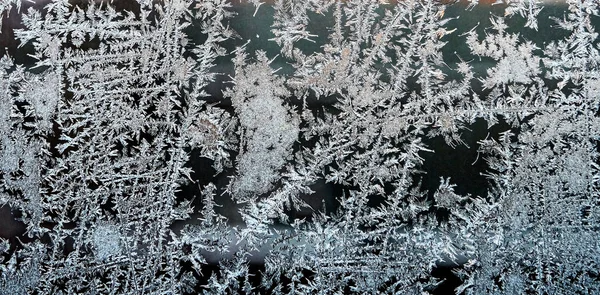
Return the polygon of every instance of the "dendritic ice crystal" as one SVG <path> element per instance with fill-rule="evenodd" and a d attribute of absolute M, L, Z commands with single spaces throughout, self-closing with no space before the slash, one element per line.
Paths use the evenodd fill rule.
<path fill-rule="evenodd" d="M 0 0 L 1 27 L 0 36 L 0 295 L 49 294 L 600 294 L 600 1 L 596 0 L 396 0 Z"/>

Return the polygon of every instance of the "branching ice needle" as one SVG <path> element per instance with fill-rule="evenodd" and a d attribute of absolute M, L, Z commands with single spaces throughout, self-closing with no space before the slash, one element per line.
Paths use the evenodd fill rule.
<path fill-rule="evenodd" d="M 257 5 L 253 14 L 253 17 L 255 17 L 257 13 L 259 8 L 263 3 L 261 2 L 260 1 Z"/>

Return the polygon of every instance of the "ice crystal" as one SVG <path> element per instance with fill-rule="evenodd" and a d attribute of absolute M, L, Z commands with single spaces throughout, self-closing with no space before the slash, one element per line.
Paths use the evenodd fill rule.
<path fill-rule="evenodd" d="M 600 244 L 598 237 L 600 182 L 600 52 L 599 48 L 600 4 L 597 0 L 567 1 L 490 1 L 253 0 L 91 1 L 51 0 L 34 2 L 6 0 L 0 2 L 2 22 L 1 44 L 20 44 L 6 49 L 0 61 L 0 207 L 11 216 L 0 216 L 0 227 L 18 227 L 0 231 L 0 294 L 323 294 L 599 294 Z"/>

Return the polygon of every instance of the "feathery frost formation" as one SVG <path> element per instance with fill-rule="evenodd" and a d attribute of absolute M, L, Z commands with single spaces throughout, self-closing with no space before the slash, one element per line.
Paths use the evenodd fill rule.
<path fill-rule="evenodd" d="M 538 0 L 503 0 L 491 6 L 475 1 L 418 1 L 324 0 L 228 1 L 224 0 L 96 1 L 50 0 L 43 2 L 0 0 L 4 29 L 0 38 L 17 38 L 21 47 L 6 50 L 0 61 L 0 206 L 8 207 L 23 229 L 18 235 L 0 235 L 0 294 L 443 294 L 600 294 L 600 47 L 600 1 L 594 0 L 567 1 L 553 4 Z"/>

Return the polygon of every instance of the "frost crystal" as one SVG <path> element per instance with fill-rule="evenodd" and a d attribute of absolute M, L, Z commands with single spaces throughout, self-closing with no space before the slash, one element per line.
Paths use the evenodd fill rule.
<path fill-rule="evenodd" d="M 600 294 L 600 39 L 600 2 L 596 0 L 567 1 L 509 0 L 490 1 L 254 0 L 90 1 L 56 0 L 32 1 L 0 0 L 2 23 L 0 41 L 0 203 L 0 261 L 0 294 L 559 294 Z"/>
<path fill-rule="evenodd" d="M 96 251 L 96 258 L 101 261 L 103 261 L 115 257 L 119 256 L 121 253 L 120 238 L 120 234 L 115 226 L 105 225 L 101 225 L 94 231 L 92 241 L 93 239 L 93 244 Z"/>

